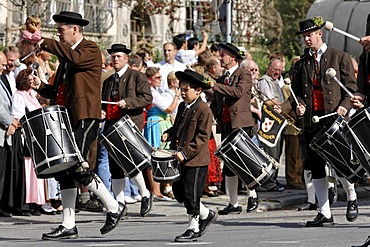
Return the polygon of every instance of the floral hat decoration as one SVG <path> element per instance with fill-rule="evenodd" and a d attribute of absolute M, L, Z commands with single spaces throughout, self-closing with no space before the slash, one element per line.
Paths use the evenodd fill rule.
<path fill-rule="evenodd" d="M 311 32 L 322 28 L 325 24 L 323 17 L 319 16 L 317 16 L 310 19 L 307 19 L 299 23 L 300 31 L 299 31 L 294 34 L 298 35 L 307 32 Z"/>
<path fill-rule="evenodd" d="M 204 90 L 209 89 L 211 88 L 210 84 L 210 80 L 208 77 L 206 78 L 198 73 L 192 70 L 188 69 L 184 70 L 186 71 L 179 71 L 175 72 L 175 75 L 177 79 L 181 82 L 182 81 L 186 81 L 190 83 L 200 87 Z"/>

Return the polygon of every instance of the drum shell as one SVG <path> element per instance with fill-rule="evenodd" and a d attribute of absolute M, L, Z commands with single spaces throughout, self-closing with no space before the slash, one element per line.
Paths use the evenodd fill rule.
<path fill-rule="evenodd" d="M 365 153 L 370 154 L 370 140 L 369 136 L 370 130 L 370 123 L 369 119 L 370 113 L 370 108 L 367 108 L 356 114 L 352 116 L 351 120 L 347 124 L 343 129 L 343 134 L 349 143 L 351 143 L 355 152 L 360 154 L 364 154 L 362 165 L 369 175 L 370 173 L 370 163 L 369 156 Z"/>
<path fill-rule="evenodd" d="M 271 181 L 271 175 L 276 171 L 277 163 L 263 151 L 255 145 L 248 135 L 240 128 L 231 132 L 215 151 L 215 155 L 224 161 L 226 166 L 232 170 L 251 190 L 263 185 Z"/>
<path fill-rule="evenodd" d="M 174 182 L 180 179 L 180 165 L 176 158 L 172 155 L 168 155 L 167 157 L 161 157 L 155 156 L 156 152 L 153 152 L 151 157 L 151 161 L 153 176 L 154 181 L 159 182 L 164 182 L 169 183 Z M 174 151 L 168 150 L 167 151 L 174 153 Z"/>
<path fill-rule="evenodd" d="M 55 105 L 37 109 L 29 113 L 20 119 L 21 124 L 26 138 L 26 143 L 28 147 L 35 166 L 35 171 L 38 178 L 45 178 L 56 177 L 73 172 L 77 167 L 78 162 L 82 162 L 82 158 L 76 144 L 66 108 L 62 106 Z"/>
<path fill-rule="evenodd" d="M 364 175 L 365 171 L 361 165 L 364 161 L 364 157 L 361 153 L 357 153 L 353 147 L 351 155 L 351 150 L 350 145 L 347 141 L 342 132 L 341 129 L 348 125 L 342 116 L 338 116 L 338 118 L 324 126 L 316 135 L 311 142 L 309 146 L 319 154 L 323 159 L 331 164 L 334 169 L 339 175 L 347 178 L 350 182 L 354 183 Z"/>
<path fill-rule="evenodd" d="M 150 160 L 152 148 L 145 138 L 138 129 L 136 125 L 131 120 L 128 115 L 126 115 L 118 121 L 112 126 L 107 129 L 98 139 L 101 145 L 103 145 L 107 150 L 109 154 L 123 170 L 128 176 L 133 177 L 139 173 L 143 169 L 150 166 Z"/>

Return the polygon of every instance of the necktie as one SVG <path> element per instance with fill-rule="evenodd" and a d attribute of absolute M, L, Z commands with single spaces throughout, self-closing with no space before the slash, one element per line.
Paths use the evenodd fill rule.
<path fill-rule="evenodd" d="M 116 98 L 119 92 L 119 77 L 118 73 L 116 73 L 113 75 L 112 82 L 112 88 L 110 97 L 113 101 L 117 99 Z"/>
<path fill-rule="evenodd" d="M 224 79 L 224 83 L 225 85 L 229 85 L 230 79 L 230 72 L 228 71 L 226 71 Z"/>

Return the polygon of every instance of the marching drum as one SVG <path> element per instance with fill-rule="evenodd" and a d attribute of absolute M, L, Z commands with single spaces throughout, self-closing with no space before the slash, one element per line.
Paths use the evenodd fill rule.
<path fill-rule="evenodd" d="M 154 181 L 159 182 L 166 182 L 168 183 L 176 181 L 180 178 L 180 167 L 178 162 L 174 155 L 175 151 L 173 150 L 157 150 L 153 152 L 151 156 L 152 166 L 153 177 Z"/>
<path fill-rule="evenodd" d="M 254 143 L 246 133 L 246 132 L 239 128 L 231 132 L 226 139 L 222 141 L 215 151 L 215 155 L 225 162 L 225 165 L 229 167 L 247 186 L 251 190 L 263 185 L 271 180 L 270 176 L 277 170 L 279 164 L 274 159 L 270 157 Z"/>
<path fill-rule="evenodd" d="M 370 131 L 370 108 L 366 108 L 357 114 L 356 113 L 343 129 L 343 134 L 349 143 L 351 143 L 356 153 L 364 154 L 364 160 L 361 164 L 370 175 L 370 140 L 368 134 Z"/>
<path fill-rule="evenodd" d="M 62 106 L 55 105 L 35 110 L 29 113 L 20 119 L 26 139 L 26 143 L 28 147 L 35 166 L 36 174 L 38 178 L 49 178 L 67 174 L 77 168 L 77 163 L 83 161 L 82 157 L 75 141 L 73 132 L 71 126 L 66 108 Z"/>
<path fill-rule="evenodd" d="M 346 177 L 351 183 L 355 182 L 359 179 L 365 174 L 365 170 L 363 169 L 362 164 L 365 160 L 362 153 L 358 153 L 353 149 L 351 144 L 347 142 L 341 130 L 341 129 L 348 124 L 342 116 L 338 116 L 333 123 L 329 123 L 330 128 L 326 126 L 318 132 L 311 142 L 309 147 L 314 150 L 325 160 L 331 164 L 335 171 L 342 176 Z"/>
<path fill-rule="evenodd" d="M 150 163 L 152 148 L 148 142 L 128 115 L 126 115 L 123 117 L 101 135 L 98 139 L 101 145 L 107 148 L 109 155 L 116 161 L 128 176 L 133 177 L 138 174 L 138 172 L 151 165 Z"/>

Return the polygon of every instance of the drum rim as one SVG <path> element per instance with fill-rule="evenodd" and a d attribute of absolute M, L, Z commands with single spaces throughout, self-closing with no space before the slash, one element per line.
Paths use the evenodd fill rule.
<path fill-rule="evenodd" d="M 43 115 L 43 113 L 60 112 L 67 113 L 67 109 L 65 106 L 59 105 L 52 105 L 50 106 L 44 107 L 36 109 L 23 116 L 20 120 L 20 122 L 22 125 L 28 121 L 26 120 L 30 120 L 40 116 L 41 115 Z"/>

